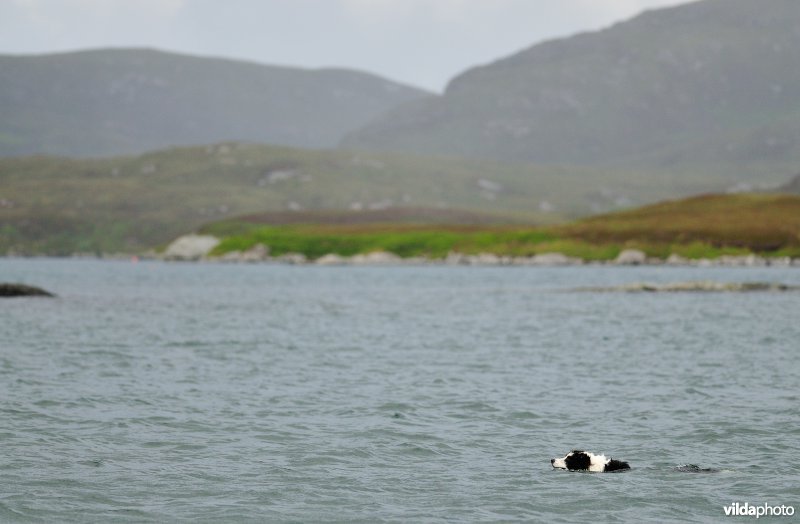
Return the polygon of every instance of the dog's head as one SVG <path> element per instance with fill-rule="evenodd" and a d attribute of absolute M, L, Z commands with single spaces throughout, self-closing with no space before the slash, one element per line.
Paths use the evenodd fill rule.
<path fill-rule="evenodd" d="M 573 450 L 562 458 L 557 458 L 551 459 L 551 464 L 554 468 L 575 471 L 606 472 L 625 470 L 630 469 L 629 463 L 605 457 L 605 455 L 596 455 L 592 453 L 580 450 Z"/>
<path fill-rule="evenodd" d="M 594 455 L 581 450 L 573 450 L 567 454 L 562 458 L 555 458 L 551 459 L 551 464 L 554 468 L 572 470 L 588 470 L 591 468 Z"/>

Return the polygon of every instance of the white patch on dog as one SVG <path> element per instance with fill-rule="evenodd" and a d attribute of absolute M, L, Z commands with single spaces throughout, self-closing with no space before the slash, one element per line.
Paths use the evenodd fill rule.
<path fill-rule="evenodd" d="M 630 469 L 630 466 L 625 462 L 606 457 L 602 454 L 598 455 L 580 450 L 573 450 L 562 458 L 557 458 L 551 459 L 551 464 L 553 468 L 574 471 L 606 472 Z"/>

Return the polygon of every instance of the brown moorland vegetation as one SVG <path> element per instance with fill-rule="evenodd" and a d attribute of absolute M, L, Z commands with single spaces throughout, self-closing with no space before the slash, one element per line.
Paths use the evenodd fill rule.
<path fill-rule="evenodd" d="M 586 219 L 554 229 L 562 235 L 596 244 L 641 242 L 647 244 L 681 244 L 702 243 L 717 247 L 731 247 L 742 248 L 755 252 L 773 252 L 784 248 L 800 246 L 800 197 L 781 194 L 732 194 L 724 195 L 712 194 L 665 202 L 630 210 L 613 213 Z"/>

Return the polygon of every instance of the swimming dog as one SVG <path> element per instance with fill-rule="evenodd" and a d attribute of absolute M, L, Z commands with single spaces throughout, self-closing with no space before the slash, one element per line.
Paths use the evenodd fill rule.
<path fill-rule="evenodd" d="M 574 471 L 607 472 L 626 470 L 630 469 L 629 463 L 610 458 L 606 458 L 605 455 L 596 455 L 592 453 L 580 450 L 573 450 L 564 457 L 551 459 L 551 464 L 553 468 Z"/>

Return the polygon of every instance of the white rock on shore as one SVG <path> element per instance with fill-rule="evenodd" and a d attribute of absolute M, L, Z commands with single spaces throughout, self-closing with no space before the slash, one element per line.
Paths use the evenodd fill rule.
<path fill-rule="evenodd" d="M 270 259 L 269 254 L 269 248 L 263 244 L 259 243 L 244 252 L 240 251 L 232 251 L 224 254 L 217 259 L 224 262 L 247 263 L 263 262 Z"/>
<path fill-rule="evenodd" d="M 631 249 L 621 251 L 614 261 L 615 264 L 620 265 L 642 265 L 647 263 L 647 257 L 645 253 L 639 250 Z"/>
<path fill-rule="evenodd" d="M 269 248 L 262 243 L 258 243 L 248 250 L 241 254 L 241 261 L 246 262 L 259 262 L 267 260 L 269 257 Z"/>
<path fill-rule="evenodd" d="M 365 254 L 354 255 L 354 256 L 350 258 L 350 263 L 357 265 L 388 265 L 405 263 L 403 259 L 393 253 L 382 251 L 378 251 Z"/>
<path fill-rule="evenodd" d="M 337 254 L 330 253 L 316 259 L 315 263 L 319 265 L 345 265 L 349 260 Z"/>
<path fill-rule="evenodd" d="M 220 242 L 219 238 L 209 235 L 202 235 L 190 234 L 178 238 L 168 245 L 163 256 L 166 260 L 176 260 L 195 261 L 206 257 Z"/>
<path fill-rule="evenodd" d="M 304 264 L 308 262 L 307 258 L 304 254 L 300 253 L 286 253 L 286 254 L 276 257 L 272 259 L 276 262 L 288 264 L 293 265 Z"/>
<path fill-rule="evenodd" d="M 544 253 L 535 255 L 532 257 L 518 257 L 519 265 L 550 266 L 556 266 L 577 265 L 584 264 L 583 260 L 579 258 L 569 257 L 561 253 Z"/>
<path fill-rule="evenodd" d="M 666 259 L 665 264 L 673 266 L 683 266 L 690 265 L 691 261 L 688 259 L 679 255 L 673 253 Z"/>

